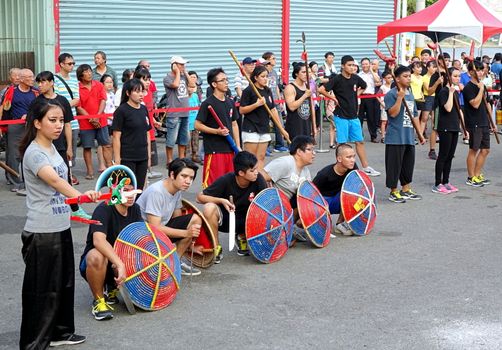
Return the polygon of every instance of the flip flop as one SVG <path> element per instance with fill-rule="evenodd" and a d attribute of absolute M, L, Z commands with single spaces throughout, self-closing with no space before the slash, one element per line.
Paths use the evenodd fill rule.
<path fill-rule="evenodd" d="M 85 176 L 86 181 L 87 180 L 93 180 L 94 179 L 94 175 L 88 174 Z"/>

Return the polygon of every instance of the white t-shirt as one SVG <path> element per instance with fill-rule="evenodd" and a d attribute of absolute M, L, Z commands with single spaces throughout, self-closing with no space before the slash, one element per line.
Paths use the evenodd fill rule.
<path fill-rule="evenodd" d="M 167 191 L 167 190 L 164 186 L 164 181 L 161 180 L 148 187 L 141 195 L 137 201 L 137 203 L 140 207 L 143 220 L 147 221 L 147 214 L 153 215 L 161 218 L 160 224 L 165 226 L 172 216 L 174 211 L 182 207 L 181 198 L 181 191 L 179 191 L 173 195 Z"/>
<path fill-rule="evenodd" d="M 296 193 L 299 186 L 304 180 L 311 180 L 311 175 L 309 169 L 305 167 L 299 171 L 296 166 L 295 160 L 292 155 L 285 156 L 275 159 L 265 166 L 264 169 L 269 175 L 273 182 L 273 186 L 281 190 L 290 198 Z"/>

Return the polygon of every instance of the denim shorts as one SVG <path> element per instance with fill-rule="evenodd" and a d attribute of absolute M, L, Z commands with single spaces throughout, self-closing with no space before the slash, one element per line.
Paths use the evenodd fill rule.
<path fill-rule="evenodd" d="M 173 148 L 176 144 L 184 146 L 188 145 L 189 141 L 189 130 L 188 126 L 189 124 L 188 117 L 166 117 L 166 147 Z"/>
<path fill-rule="evenodd" d="M 99 146 L 103 146 L 110 145 L 110 139 L 107 126 L 98 129 L 84 130 L 80 130 L 80 137 L 82 146 L 84 149 L 93 148 L 94 146 L 94 141 L 96 139 Z"/>

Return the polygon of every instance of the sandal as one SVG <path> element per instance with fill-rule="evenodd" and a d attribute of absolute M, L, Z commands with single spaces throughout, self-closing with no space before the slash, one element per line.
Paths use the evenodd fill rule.
<path fill-rule="evenodd" d="M 94 175 L 90 174 L 87 174 L 85 177 L 86 180 L 93 180 L 94 179 Z"/>

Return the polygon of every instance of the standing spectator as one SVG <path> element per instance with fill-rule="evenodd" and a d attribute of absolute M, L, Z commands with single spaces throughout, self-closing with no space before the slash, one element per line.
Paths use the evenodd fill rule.
<path fill-rule="evenodd" d="M 328 82 L 329 78 L 333 75 L 337 74 L 337 72 L 336 68 L 334 64 L 334 60 L 335 56 L 333 52 L 326 52 L 324 56 L 325 57 L 325 61 L 322 67 L 320 67 L 319 72 L 319 76 L 321 79 L 321 83 L 324 84 Z"/>
<path fill-rule="evenodd" d="M 88 181 L 94 179 L 94 171 L 92 159 L 92 154 L 91 150 L 94 145 L 94 140 L 98 141 L 98 145 L 103 147 L 103 156 L 107 167 L 111 165 L 112 152 L 108 130 L 106 117 L 95 117 L 88 119 L 80 119 L 79 123 L 81 131 L 81 138 L 84 160 L 86 165 L 87 173 L 85 177 Z M 79 81 L 80 103 L 78 110 L 80 115 L 93 115 L 103 114 L 107 97 L 103 84 L 92 79 L 92 69 L 88 64 L 82 64 L 77 69 L 77 78 Z"/>
<path fill-rule="evenodd" d="M 34 82 L 34 75 L 32 71 L 28 69 L 21 69 L 19 75 L 19 84 L 16 86 L 12 85 L 6 91 L 2 105 L 3 114 L 2 117 L 3 120 L 26 120 L 27 113 L 30 105 L 34 99 L 38 96 L 38 90 L 33 88 Z M 25 130 L 25 124 L 13 124 L 7 126 L 6 155 L 6 164 L 20 174 L 20 163 L 21 159 L 18 149 L 19 143 Z M 11 188 L 11 192 L 18 192 L 19 195 L 26 195 L 22 176 L 16 177 L 11 174 L 6 172 L 7 184 L 16 186 Z"/>
<path fill-rule="evenodd" d="M 227 173 L 234 171 L 232 162 L 234 154 L 232 149 L 225 138 L 225 136 L 231 134 L 237 146 L 240 147 L 239 134 L 238 126 L 236 121 L 237 113 L 234 101 L 227 97 L 226 93 L 228 89 L 228 79 L 222 68 L 213 68 L 207 74 L 207 82 L 212 87 L 213 95 L 209 96 L 201 105 L 195 123 L 195 128 L 201 132 L 203 137 L 204 158 L 202 186 L 204 190 L 217 179 Z M 225 127 L 221 129 L 218 124 L 214 119 L 208 109 L 211 105 Z"/>
<path fill-rule="evenodd" d="M 241 98 L 243 90 L 249 85 L 249 83 L 246 78 L 242 75 L 240 71 L 236 74 L 236 75 L 234 79 L 234 88 L 236 92 L 239 99 Z M 244 71 L 248 77 L 250 76 L 256 66 L 256 60 L 251 58 L 252 57 L 245 57 L 242 62 L 242 64 Z"/>
<path fill-rule="evenodd" d="M 150 79 L 150 84 L 147 90 L 148 94 L 151 95 L 151 98 L 153 102 L 153 108 L 155 108 L 157 103 L 158 97 L 158 90 L 156 86 L 156 83 L 152 80 L 154 79 Z M 145 68 L 151 73 L 151 65 L 148 60 L 143 59 L 138 62 L 138 65 L 135 70 L 136 71 L 140 70 L 138 68 L 144 67 Z M 150 111 L 148 104 L 146 108 Z"/>
<path fill-rule="evenodd" d="M 107 114 L 113 114 L 116 109 L 115 102 L 116 97 L 115 90 L 113 84 L 113 79 L 110 75 L 106 74 L 104 74 L 101 79 L 100 81 L 103 85 L 105 89 L 107 97 L 107 99 L 105 105 L 104 113 Z M 111 117 L 107 117 L 107 125 L 110 127 L 112 123 L 113 117 L 109 116 Z"/>
<path fill-rule="evenodd" d="M 118 87 L 118 82 L 116 73 L 111 67 L 106 64 L 107 60 L 106 54 L 102 51 L 97 51 L 94 55 L 94 62 L 96 66 L 92 71 L 92 79 L 95 80 L 100 81 L 102 76 L 105 74 L 112 76 L 115 89 Z"/>
<path fill-rule="evenodd" d="M 502 71 L 502 53 L 499 52 L 495 54 L 491 65 L 491 70 L 496 77 L 498 78 L 500 74 Z"/>
<path fill-rule="evenodd" d="M 150 160 L 150 138 L 149 131 L 152 127 L 149 121 L 147 108 L 142 104 L 145 87 L 139 79 L 135 78 L 125 83 L 123 87 L 123 96 L 121 104 L 114 113 L 112 128 L 113 132 L 113 149 L 115 162 L 126 166 L 130 168 L 136 176 L 138 189 L 143 189 L 145 186 L 145 182 Z"/>
<path fill-rule="evenodd" d="M 134 74 L 135 71 L 131 69 L 125 69 L 122 74 L 121 82 L 123 84 L 129 80 L 131 80 L 133 78 Z M 114 100 L 115 107 L 121 106 L 120 105 L 122 93 L 122 86 L 118 88 L 115 94 L 115 102 Z"/>
<path fill-rule="evenodd" d="M 381 107 L 381 121 L 380 128 L 382 137 L 380 142 L 385 143 L 386 128 L 388 121 L 388 117 L 384 101 L 384 97 L 380 97 L 379 99 Z M 391 72 L 387 71 L 383 73 L 383 82 L 378 93 L 386 95 L 392 87 L 393 79 Z"/>
<path fill-rule="evenodd" d="M 263 54 L 262 57 L 265 60 L 264 65 L 268 72 L 268 86 L 271 90 L 274 101 L 281 100 L 281 95 L 279 87 L 279 77 L 276 70 L 274 68 L 276 65 L 276 57 L 272 52 L 268 51 Z M 275 139 L 274 152 L 287 152 L 288 150 L 284 143 L 284 140 L 279 130 L 275 124 L 273 127 L 275 135 Z M 277 103 L 276 106 L 279 116 L 279 120 L 283 126 L 283 120 L 282 116 L 284 111 L 284 105 L 281 103 Z"/>
<path fill-rule="evenodd" d="M 370 98 L 361 98 L 361 102 L 359 110 L 359 117 L 362 127 L 365 117 L 367 122 L 368 131 L 370 135 L 372 143 L 377 143 L 377 130 L 379 122 L 379 116 L 380 112 L 378 99 L 375 97 Z M 378 71 L 372 69 L 369 58 L 363 58 L 361 61 L 362 70 L 358 75 L 366 82 L 366 88 L 361 95 L 374 95 L 381 85 L 381 80 L 378 75 Z M 373 66 L 373 69 L 377 68 Z"/>
<path fill-rule="evenodd" d="M 202 162 L 198 154 L 199 150 L 199 131 L 195 129 L 195 121 L 197 114 L 197 110 L 190 110 L 189 113 L 189 123 L 190 139 L 191 159 L 196 163 L 200 163 Z M 200 99 L 197 93 L 197 84 L 198 76 L 195 71 L 188 71 L 189 79 L 189 84 L 188 88 L 189 96 L 189 107 L 200 107 Z"/>
<path fill-rule="evenodd" d="M 3 88 L 0 92 L 0 105 L 3 101 L 3 99 L 6 92 L 9 88 L 9 87 L 18 85 L 20 80 L 20 69 L 14 67 L 9 70 L 9 78 L 10 84 Z M 1 109 L 0 111 L 0 118 L 1 116 Z"/>
<path fill-rule="evenodd" d="M 77 116 L 77 111 L 76 107 L 80 104 L 80 98 L 78 82 L 77 78 L 70 75 L 75 66 L 75 60 L 69 53 L 63 53 L 58 56 L 58 61 L 60 69 L 60 75 L 55 75 L 54 84 L 54 92 L 66 98 L 70 104 L 73 116 Z M 74 167 L 76 158 L 77 144 L 80 129 L 78 120 L 74 119 L 70 122 L 72 133 L 72 156 L 70 167 Z M 72 185 L 78 185 L 79 183 L 78 179 L 72 174 Z"/>
<path fill-rule="evenodd" d="M 180 56 L 173 56 L 171 59 L 171 72 L 167 74 L 163 81 L 167 97 L 168 108 L 189 108 L 188 87 L 188 76 L 185 65 L 189 62 Z M 178 158 L 185 158 L 186 148 L 189 141 L 188 120 L 188 111 L 180 112 L 168 112 L 166 120 L 166 147 L 167 165 L 173 160 L 173 148 L 176 143 L 178 146 Z"/>
<path fill-rule="evenodd" d="M 420 56 L 420 60 L 422 65 L 422 70 L 421 74 L 424 75 L 427 73 L 427 64 L 431 59 L 431 54 L 432 56 L 431 50 L 427 49 L 423 49 L 421 52 Z"/>

